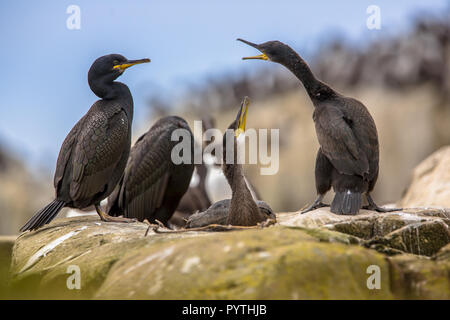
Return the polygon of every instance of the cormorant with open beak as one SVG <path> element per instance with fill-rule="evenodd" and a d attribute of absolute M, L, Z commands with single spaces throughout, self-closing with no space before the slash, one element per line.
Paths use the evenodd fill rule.
<path fill-rule="evenodd" d="M 39 211 L 22 227 L 21 231 L 32 230 L 50 222 L 63 207 L 82 209 L 94 205 L 102 221 L 129 222 L 130 219 L 108 216 L 100 207 L 100 202 L 110 195 L 121 178 L 126 165 L 130 150 L 131 140 L 131 129 L 133 114 L 133 100 L 129 88 L 124 84 L 115 80 L 128 68 L 138 64 L 150 62 L 150 59 L 130 60 L 119 54 L 110 54 L 98 58 L 92 65 L 88 73 L 88 82 L 91 89 L 100 99 L 93 104 L 89 110 L 78 122 L 66 137 L 61 147 L 57 162 L 54 178 L 55 200 Z"/>
<path fill-rule="evenodd" d="M 237 162 L 237 153 L 238 143 L 244 142 L 245 131 L 247 114 L 249 103 L 249 99 L 245 97 L 236 118 L 230 125 L 228 129 L 234 132 L 232 143 L 227 143 L 227 132 L 223 137 L 223 159 L 222 170 L 232 190 L 232 198 L 219 201 L 215 203 L 205 211 L 194 214 L 188 220 L 186 224 L 186 228 L 192 228 L 215 224 L 241 226 L 253 226 L 270 219 L 276 220 L 275 215 L 269 205 L 263 201 L 253 199 L 252 195 L 247 185 L 243 171 L 243 166 Z M 232 163 L 227 163 L 227 153 L 233 154 L 233 159 Z"/>
<path fill-rule="evenodd" d="M 361 206 L 361 195 L 365 194 L 368 204 L 364 208 L 380 212 L 395 211 L 400 209 L 385 209 L 376 205 L 370 194 L 376 183 L 379 171 L 379 147 L 377 131 L 374 121 L 366 107 L 356 99 L 344 96 L 316 78 L 304 60 L 292 49 L 287 45 L 279 41 L 271 41 L 260 44 L 255 44 L 245 40 L 239 39 L 238 40 L 259 50 L 262 54 L 242 59 L 255 59 L 268 60 L 281 64 L 290 70 L 303 84 L 315 108 L 313 118 L 320 147 L 317 154 L 315 172 L 316 188 L 318 196 L 312 205 L 302 212 L 304 213 L 326 205 L 321 202 L 324 196 L 332 186 L 336 194 L 331 205 L 331 212 L 338 214 L 354 215 L 358 213 Z"/>

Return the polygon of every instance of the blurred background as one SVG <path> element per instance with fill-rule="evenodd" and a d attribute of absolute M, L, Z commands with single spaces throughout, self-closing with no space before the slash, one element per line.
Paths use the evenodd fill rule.
<path fill-rule="evenodd" d="M 172 114 L 182 115 L 193 127 L 193 120 L 208 115 L 216 117 L 218 129 L 224 130 L 235 116 L 240 100 L 247 94 L 253 102 L 249 110 L 248 128 L 280 128 L 280 168 L 277 175 L 261 177 L 258 165 L 247 165 L 244 169 L 263 197 L 277 212 L 298 210 L 315 198 L 314 171 L 315 156 L 318 146 L 312 119 L 313 106 L 300 83 L 283 66 L 263 61 L 242 61 L 240 57 L 258 54 L 253 49 L 234 40 L 239 37 L 258 43 L 277 39 L 290 45 L 308 62 L 316 75 L 344 94 L 359 99 L 367 106 L 377 124 L 381 148 L 380 175 L 373 197 L 380 204 L 395 202 L 400 199 L 408 183 L 412 169 L 429 154 L 450 141 L 450 0 L 415 1 L 281 1 L 275 2 L 253 1 L 46 1 L 32 2 L 20 0 L 0 3 L 0 35 L 2 40 L 0 90 L 0 234 L 16 234 L 23 223 L 54 196 L 52 179 L 59 149 L 66 135 L 97 98 L 90 90 L 87 81 L 87 71 L 94 60 L 103 54 L 120 53 L 131 59 L 150 57 L 153 63 L 130 69 L 119 79 L 130 87 L 135 103 L 133 138 L 137 138 L 162 116 Z M 381 29 L 369 29 L 366 24 L 371 14 L 366 11 L 371 4 L 380 7 Z M 67 10 L 73 4 L 80 9 L 79 29 L 66 26 L 73 12 Z"/>

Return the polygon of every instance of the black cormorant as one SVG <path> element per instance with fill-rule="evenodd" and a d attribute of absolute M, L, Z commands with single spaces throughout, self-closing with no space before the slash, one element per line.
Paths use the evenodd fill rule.
<path fill-rule="evenodd" d="M 186 224 L 186 228 L 191 228 L 200 227 L 212 224 L 216 224 L 240 226 L 253 226 L 268 219 L 276 220 L 274 213 L 268 204 L 262 201 L 254 200 L 245 180 L 242 165 L 237 162 L 237 139 L 245 130 L 246 120 L 249 101 L 247 97 L 245 97 L 236 118 L 228 128 L 235 132 L 232 145 L 227 144 L 226 132 L 223 137 L 223 161 L 222 168 L 225 176 L 232 190 L 232 198 L 219 201 L 215 203 L 205 211 L 194 214 L 188 220 Z M 232 152 L 234 159 L 233 163 L 226 162 L 228 152 Z"/>
<path fill-rule="evenodd" d="M 125 218 L 136 218 L 140 221 L 146 219 L 153 224 L 157 220 L 166 225 L 177 207 L 180 200 L 188 188 L 194 168 L 193 147 L 194 140 L 193 135 L 186 121 L 178 116 L 169 116 L 160 119 L 143 135 L 137 140 L 131 151 L 123 177 L 118 187 L 108 199 L 107 213 L 111 215 L 123 214 Z M 180 141 L 172 141 L 172 133 L 178 129 L 183 129 L 189 134 L 190 144 L 190 163 L 175 164 L 172 159 L 172 150 Z"/>
<path fill-rule="evenodd" d="M 205 179 L 205 189 L 209 199 L 213 202 L 217 202 L 221 200 L 230 199 L 231 197 L 232 191 L 228 182 L 222 170 L 221 161 L 216 157 L 215 148 L 209 153 L 203 153 L 203 164 L 206 168 L 207 172 Z M 261 199 L 258 191 L 248 177 L 244 175 L 244 178 L 251 193 L 254 199 Z M 205 116 L 202 121 L 209 130 L 215 127 L 215 118 Z M 214 145 L 217 147 L 222 142 L 213 140 L 205 145 L 204 148 L 208 145 Z"/>
<path fill-rule="evenodd" d="M 357 100 L 349 97 L 345 97 L 315 77 L 307 64 L 293 49 L 279 41 L 270 41 L 258 45 L 238 38 L 238 40 L 257 49 L 263 54 L 252 57 L 246 57 L 242 59 L 256 59 L 269 60 L 283 65 L 291 71 L 303 84 L 315 108 L 313 115 L 317 135 L 320 146 L 317 154 L 315 171 L 316 187 L 318 196 L 312 205 L 302 212 L 304 213 L 326 205 L 321 202 L 324 196 L 332 186 L 336 194 L 331 205 L 331 212 L 338 214 L 347 214 L 352 215 L 358 213 L 361 206 L 361 196 L 364 192 L 368 203 L 364 208 L 380 212 L 395 211 L 400 209 L 387 209 L 377 206 L 371 197 L 370 193 L 373 189 L 377 180 L 379 169 L 379 146 L 376 126 L 373 119 L 365 106 Z"/>
<path fill-rule="evenodd" d="M 94 205 L 97 212 L 103 221 L 129 222 L 129 218 L 111 217 L 102 211 L 100 207 L 100 201 L 109 196 L 122 176 L 130 150 L 131 140 L 131 127 L 133 115 L 133 100 L 129 89 L 125 84 L 115 81 L 127 68 L 140 63 L 150 62 L 150 59 L 128 60 L 120 54 L 110 54 L 98 58 L 92 65 L 88 73 L 88 82 L 92 91 L 101 99 L 94 103 L 89 110 L 76 124 L 64 140 L 58 157 L 54 180 L 56 199 L 39 211 L 22 227 L 20 231 L 32 230 L 50 222 L 63 207 L 77 208 L 81 209 Z"/>

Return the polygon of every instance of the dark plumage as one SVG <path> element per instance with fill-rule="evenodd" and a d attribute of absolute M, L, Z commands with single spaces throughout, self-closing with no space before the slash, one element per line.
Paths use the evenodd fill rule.
<path fill-rule="evenodd" d="M 206 178 L 208 174 L 208 168 L 202 160 L 202 163 L 196 164 L 191 180 L 190 185 L 188 189 L 181 199 L 175 212 L 169 222 L 169 224 L 178 227 L 184 227 L 188 217 L 197 212 L 205 211 L 212 204 L 206 189 Z M 215 120 L 206 114 L 202 119 L 202 136 L 206 130 L 216 127 L 215 126 Z M 202 150 L 212 142 L 203 141 Z"/>
<path fill-rule="evenodd" d="M 130 220 L 128 219 L 109 217 L 99 207 L 100 202 L 110 194 L 122 176 L 130 150 L 131 138 L 131 127 L 133 115 L 133 101 L 130 91 L 125 84 L 115 81 L 127 68 L 133 65 L 151 61 L 147 59 L 130 61 L 118 54 L 113 54 L 99 57 L 92 65 L 88 74 L 88 80 L 91 90 L 101 99 L 94 103 L 85 116 L 79 120 L 64 140 L 58 157 L 54 180 L 56 199 L 44 208 L 37 212 L 21 229 L 21 231 L 32 230 L 50 222 L 63 207 L 68 207 L 81 209 L 94 205 L 102 220 L 125 222 Z"/>
<path fill-rule="evenodd" d="M 313 117 L 320 146 L 317 156 L 315 174 L 318 197 L 312 205 L 302 212 L 306 212 L 325 205 L 322 202 L 323 197 L 332 186 L 336 194 L 331 206 L 331 211 L 338 214 L 356 214 L 361 206 L 361 196 L 364 192 L 369 204 L 366 208 L 382 212 L 398 210 L 399 209 L 385 209 L 377 206 L 371 198 L 370 193 L 374 187 L 379 173 L 379 146 L 376 126 L 373 119 L 367 109 L 362 103 L 355 99 L 341 95 L 329 86 L 316 78 L 304 60 L 290 47 L 278 41 L 270 41 L 258 45 L 244 40 L 237 39 L 263 52 L 259 56 L 244 58 L 268 60 L 282 64 L 292 72 L 303 84 L 315 108 Z"/>
<path fill-rule="evenodd" d="M 152 223 L 156 220 L 166 224 L 176 209 L 181 198 L 187 189 L 194 169 L 193 160 L 193 135 L 188 125 L 184 119 L 174 116 L 169 116 L 159 120 L 151 127 L 149 131 L 140 137 L 131 150 L 124 175 L 117 189 L 108 199 L 108 207 L 107 212 L 112 215 L 117 215 L 123 213 L 125 217 L 138 219 L 140 221 L 146 219 Z M 191 159 L 189 163 L 174 164 L 171 157 L 172 149 L 180 142 L 171 140 L 172 133 L 178 129 L 184 129 L 189 135 L 191 150 Z"/>
<path fill-rule="evenodd" d="M 228 128 L 234 132 L 233 136 L 232 143 L 227 143 L 227 132 L 223 137 L 223 162 L 222 169 L 232 191 L 232 198 L 230 199 L 219 201 L 214 204 L 205 211 L 192 215 L 188 220 L 186 224 L 186 228 L 200 227 L 211 224 L 220 224 L 240 226 L 253 226 L 270 218 L 275 220 L 276 218 L 269 205 L 262 201 L 255 202 L 245 180 L 242 166 L 237 161 L 237 136 L 245 131 L 245 127 L 248 104 L 248 98 L 245 98 L 241 105 L 237 118 L 231 124 Z M 232 163 L 226 162 L 228 152 L 232 154 L 234 158 Z"/>
<path fill-rule="evenodd" d="M 176 211 L 182 212 L 184 214 L 189 215 L 195 212 L 204 210 L 210 206 L 211 204 L 210 200 L 206 192 L 205 181 L 207 174 L 207 167 L 203 164 L 196 164 L 194 174 L 196 174 L 195 180 L 197 185 L 189 187 L 189 188 L 182 198 Z"/>

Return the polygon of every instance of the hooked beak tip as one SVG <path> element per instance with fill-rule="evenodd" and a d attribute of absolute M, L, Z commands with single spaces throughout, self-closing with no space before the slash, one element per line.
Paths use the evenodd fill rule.
<path fill-rule="evenodd" d="M 244 43 L 255 48 L 259 50 L 260 49 L 257 47 L 260 47 L 256 44 L 240 38 L 239 38 L 236 40 Z"/>
<path fill-rule="evenodd" d="M 242 42 L 248 45 L 253 47 L 261 52 L 262 52 L 262 54 L 255 56 L 247 57 L 243 57 L 242 60 L 258 59 L 263 60 L 269 60 L 268 56 L 260 49 L 260 46 L 254 43 L 238 38 L 237 40 Z"/>
<path fill-rule="evenodd" d="M 149 63 L 152 61 L 148 58 L 143 58 L 145 59 L 135 60 L 130 61 L 132 65 L 133 64 L 134 65 L 144 63 Z"/>

